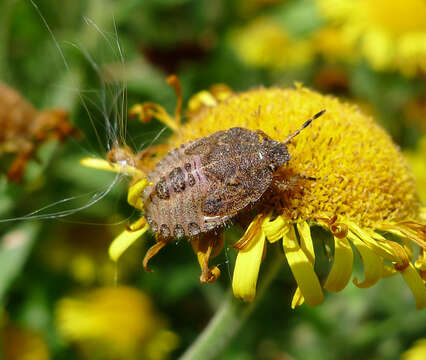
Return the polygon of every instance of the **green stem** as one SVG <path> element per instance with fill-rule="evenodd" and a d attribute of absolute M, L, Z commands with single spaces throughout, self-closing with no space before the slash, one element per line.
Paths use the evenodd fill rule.
<path fill-rule="evenodd" d="M 262 281 L 259 285 L 256 297 L 252 303 L 245 303 L 235 298 L 230 290 L 222 304 L 213 317 L 207 326 L 195 341 L 181 357 L 180 360 L 196 360 L 201 359 L 205 360 L 216 359 L 225 348 L 261 301 L 262 296 L 269 285 L 275 277 L 283 262 L 281 254 L 277 253 L 262 276 Z"/>

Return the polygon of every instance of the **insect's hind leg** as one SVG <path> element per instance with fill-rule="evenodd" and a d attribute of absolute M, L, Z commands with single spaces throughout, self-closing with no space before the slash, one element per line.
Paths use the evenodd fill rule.
<path fill-rule="evenodd" d="M 216 248 L 221 248 L 223 245 L 223 239 L 222 234 L 218 235 L 214 233 L 207 233 L 191 239 L 191 244 L 195 253 L 196 253 L 202 272 L 200 278 L 200 283 L 210 283 L 216 281 L 219 277 L 221 273 L 219 268 L 215 265 L 209 268 L 209 259 L 215 256 L 218 252 Z"/>
<path fill-rule="evenodd" d="M 307 176 L 303 174 L 299 174 L 297 175 L 300 179 L 312 181 L 316 181 L 320 179 L 320 178 L 313 177 Z"/>
<path fill-rule="evenodd" d="M 312 176 L 307 176 L 303 174 L 294 174 L 289 177 L 282 177 L 274 179 L 273 184 L 274 187 L 280 191 L 291 191 L 295 189 L 296 187 L 300 186 L 299 180 L 313 181 L 317 181 L 321 178 L 310 177 Z"/>

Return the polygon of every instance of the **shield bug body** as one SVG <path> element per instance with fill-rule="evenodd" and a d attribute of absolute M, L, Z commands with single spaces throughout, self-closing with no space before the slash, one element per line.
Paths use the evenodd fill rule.
<path fill-rule="evenodd" d="M 145 270 L 149 270 L 148 261 L 163 247 L 174 238 L 186 237 L 192 245 L 202 269 L 200 282 L 214 282 L 221 274 L 217 266 L 209 267 L 209 258 L 215 256 L 223 246 L 222 227 L 230 220 L 238 216 L 240 220 L 263 199 L 264 195 L 275 181 L 277 170 L 291 159 L 286 144 L 296 136 L 315 119 L 324 114 L 323 110 L 304 123 L 301 128 L 291 134 L 282 142 L 276 141 L 260 130 L 254 131 L 239 127 L 234 127 L 185 143 L 171 151 L 156 165 L 155 169 L 146 175 L 143 164 L 143 159 L 150 154 L 143 152 L 135 155 L 127 148 L 116 146 L 108 154 L 109 163 L 100 165 L 96 159 L 85 159 L 82 163 L 86 165 L 118 172 L 128 173 L 130 167 L 135 180 L 128 193 L 128 203 L 144 212 L 144 216 L 131 226 L 115 240 L 110 249 L 113 258 L 117 259 L 121 253 L 121 245 L 130 243 L 134 237 L 131 232 L 140 230 L 144 233 L 147 229 L 146 222 L 156 235 L 156 243 L 147 251 L 143 263 Z"/>
<path fill-rule="evenodd" d="M 286 144 L 313 120 L 323 114 L 324 110 L 311 117 L 297 132 L 288 136 L 284 142 L 277 142 L 261 131 L 254 131 L 237 127 L 215 133 L 209 136 L 185 144 L 169 153 L 147 177 L 152 184 L 145 189 L 142 195 L 143 199 L 145 215 L 152 230 L 165 240 L 184 237 L 191 238 L 221 227 L 230 219 L 259 201 L 272 183 L 275 171 L 291 159 Z"/>

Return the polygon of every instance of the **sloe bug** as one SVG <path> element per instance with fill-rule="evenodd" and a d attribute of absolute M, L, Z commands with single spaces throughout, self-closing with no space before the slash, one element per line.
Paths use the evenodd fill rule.
<path fill-rule="evenodd" d="M 275 141 L 262 131 L 236 127 L 216 132 L 208 136 L 185 143 L 169 152 L 144 179 L 137 182 L 129 189 L 129 203 L 143 211 L 145 215 L 137 223 L 131 226 L 129 230 L 136 230 L 148 223 L 151 229 L 156 235 L 157 243 L 150 248 L 144 258 L 144 268 L 148 270 L 148 261 L 163 247 L 174 238 L 186 237 L 192 245 L 201 243 L 203 256 L 199 259 L 202 269 L 201 282 L 213 282 L 221 273 L 216 266 L 209 268 L 208 261 L 214 250 L 223 247 L 222 228 L 229 220 L 245 213 L 245 210 L 253 209 L 274 181 L 274 176 L 278 169 L 290 160 L 287 144 L 314 120 L 324 114 L 326 110 L 322 110 L 309 119 L 297 130 L 288 136 L 283 142 Z M 108 153 L 109 160 L 121 157 L 120 148 L 115 148 Z M 140 155 L 131 160 L 140 160 Z"/>
<path fill-rule="evenodd" d="M 277 142 L 260 130 L 254 131 L 243 128 L 236 127 L 184 144 L 168 153 L 166 156 L 148 176 L 148 180 L 154 184 L 144 190 L 143 199 L 145 213 L 152 230 L 165 239 L 195 236 L 221 227 L 225 221 L 233 217 L 248 206 L 257 202 L 262 196 L 271 184 L 275 171 L 291 159 L 286 144 L 315 119 L 322 115 L 326 110 L 323 110 L 304 123 L 300 129 L 287 137 L 284 142 Z"/>

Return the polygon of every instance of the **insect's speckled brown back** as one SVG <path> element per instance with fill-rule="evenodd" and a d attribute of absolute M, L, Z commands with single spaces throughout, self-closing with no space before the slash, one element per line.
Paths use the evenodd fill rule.
<path fill-rule="evenodd" d="M 154 232 L 158 232 L 165 238 L 186 236 L 190 237 L 222 226 L 226 220 L 231 218 L 252 203 L 256 202 L 270 186 L 275 169 L 290 159 L 285 145 L 274 141 L 261 132 L 248 130 L 243 128 L 233 128 L 228 130 L 219 132 L 183 145 L 169 153 L 148 176 L 153 185 L 144 190 L 144 199 L 146 216 Z"/>

